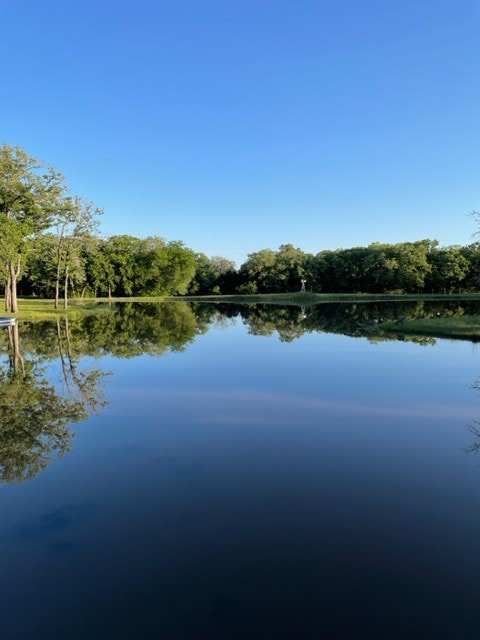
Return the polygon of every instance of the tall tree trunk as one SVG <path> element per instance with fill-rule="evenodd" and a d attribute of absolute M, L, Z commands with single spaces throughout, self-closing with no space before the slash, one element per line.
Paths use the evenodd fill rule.
<path fill-rule="evenodd" d="M 67 309 L 68 305 L 68 285 L 69 277 L 68 266 L 66 266 L 65 270 L 64 291 L 64 309 Z"/>
<path fill-rule="evenodd" d="M 69 276 L 70 290 L 71 288 L 73 298 L 75 298 L 77 297 L 76 293 L 75 284 L 72 278 L 70 277 Z"/>
<path fill-rule="evenodd" d="M 59 292 L 60 286 L 59 281 L 59 277 L 57 277 L 55 285 L 55 299 L 54 308 L 57 309 L 59 308 Z"/>
<path fill-rule="evenodd" d="M 6 280 L 5 287 L 5 310 L 8 311 L 10 310 L 11 302 L 11 290 L 10 277 L 8 276 Z"/>
<path fill-rule="evenodd" d="M 55 309 L 59 309 L 60 287 L 61 262 L 60 250 L 60 246 L 59 246 L 57 254 L 57 268 L 56 272 L 55 291 L 55 303 L 54 305 Z"/>
<path fill-rule="evenodd" d="M 10 293 L 10 307 L 9 311 L 14 313 L 18 312 L 17 291 L 17 281 L 19 270 L 12 261 L 9 266 Z"/>
<path fill-rule="evenodd" d="M 55 284 L 55 309 L 59 309 L 60 287 L 60 282 L 62 255 L 63 243 L 66 224 L 65 222 L 61 228 L 61 230 L 58 238 L 57 253 L 56 259 L 57 259 L 56 279 Z"/>

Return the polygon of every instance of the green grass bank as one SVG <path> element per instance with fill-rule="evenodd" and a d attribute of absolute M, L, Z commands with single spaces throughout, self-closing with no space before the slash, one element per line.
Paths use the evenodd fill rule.
<path fill-rule="evenodd" d="M 394 322 L 388 322 L 379 324 L 376 330 L 389 333 L 396 333 L 406 335 L 416 335 L 449 338 L 460 338 L 480 341 L 480 316 L 451 316 L 447 317 L 431 318 L 410 319 L 401 324 Z"/>
<path fill-rule="evenodd" d="M 383 302 L 406 301 L 425 301 L 480 300 L 480 293 L 470 294 L 341 294 L 302 293 L 297 291 L 295 293 L 231 295 L 185 296 L 167 298 L 171 300 L 176 299 L 220 303 L 228 303 L 247 304 L 251 303 L 288 305 L 289 304 L 305 306 L 336 302 Z"/>

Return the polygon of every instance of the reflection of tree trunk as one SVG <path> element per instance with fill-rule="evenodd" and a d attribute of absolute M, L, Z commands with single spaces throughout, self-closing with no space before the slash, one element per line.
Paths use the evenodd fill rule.
<path fill-rule="evenodd" d="M 8 331 L 10 351 L 9 356 L 10 366 L 13 371 L 17 373 L 21 371 L 22 374 L 25 374 L 24 358 L 21 352 L 19 338 L 19 333 L 18 324 L 13 325 L 8 327 Z"/>
<path fill-rule="evenodd" d="M 69 322 L 68 318 L 65 318 L 65 332 L 67 347 L 67 354 L 71 368 L 72 357 L 71 344 L 69 326 Z"/>
<path fill-rule="evenodd" d="M 65 384 L 70 395 L 73 396 L 72 388 L 71 387 L 68 372 L 67 366 L 64 353 L 62 338 L 61 333 L 61 320 L 60 317 L 57 321 L 57 339 L 60 358 L 62 368 L 62 372 Z"/>
<path fill-rule="evenodd" d="M 14 342 L 15 356 L 16 360 L 20 363 L 22 372 L 25 376 L 25 364 L 23 355 L 20 348 L 19 333 L 19 326 L 15 323 L 13 327 Z"/>
<path fill-rule="evenodd" d="M 10 325 L 7 329 L 8 330 L 9 350 L 9 359 L 10 371 L 16 372 L 15 371 L 14 345 L 14 341 L 13 337 L 12 328 Z"/>
<path fill-rule="evenodd" d="M 83 400 L 86 400 L 85 393 L 81 380 L 77 373 L 75 358 L 72 352 L 71 340 L 70 335 L 68 318 L 64 318 L 66 351 L 64 351 L 61 335 L 60 319 L 57 322 L 57 331 L 59 348 L 63 375 L 67 388 L 72 398 L 75 398 L 74 387 L 79 393 Z"/>
<path fill-rule="evenodd" d="M 75 359 L 72 353 L 70 335 L 68 318 L 65 318 L 65 333 L 67 349 L 67 355 L 70 371 L 71 377 L 74 383 L 79 390 L 81 395 L 84 400 L 85 393 L 80 379 L 77 374 Z"/>

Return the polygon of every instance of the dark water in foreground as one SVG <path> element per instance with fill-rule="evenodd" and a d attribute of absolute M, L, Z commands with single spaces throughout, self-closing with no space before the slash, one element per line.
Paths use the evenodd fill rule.
<path fill-rule="evenodd" d="M 249 639 L 479 638 L 478 599 L 480 592 L 480 458 L 464 451 L 478 440 L 466 427 L 480 417 L 480 395 L 472 386 L 480 375 L 480 357 L 476 346 L 466 341 L 368 341 L 360 329 L 367 320 L 399 310 L 334 305 L 318 310 L 186 306 L 180 304 L 120 307 L 116 313 L 67 324 L 19 325 L 17 333 L 1 329 L 0 426 L 0 639 L 86 638 Z"/>

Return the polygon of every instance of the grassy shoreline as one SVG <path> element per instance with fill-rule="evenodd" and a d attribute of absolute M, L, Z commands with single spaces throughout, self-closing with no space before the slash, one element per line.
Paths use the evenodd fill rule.
<path fill-rule="evenodd" d="M 17 313 L 2 311 L 0 316 L 5 317 L 15 317 L 21 320 L 44 320 L 67 316 L 70 318 L 105 312 L 105 309 L 98 305 L 98 300 L 83 301 L 75 299 L 69 300 L 69 305 L 66 310 L 62 307 L 55 309 L 53 300 L 49 299 L 26 299 L 18 298 L 18 305 L 19 309 Z"/>
<path fill-rule="evenodd" d="M 448 316 L 450 317 L 430 318 L 423 318 L 406 320 L 402 325 L 395 322 L 388 322 L 379 324 L 376 330 L 386 333 L 396 333 L 400 335 L 407 335 L 426 336 L 442 338 L 468 339 L 474 341 L 480 341 L 480 316 Z"/>
<path fill-rule="evenodd" d="M 341 302 L 349 303 L 354 302 L 385 302 L 418 301 L 480 300 L 480 293 L 470 294 L 345 294 L 341 293 L 337 294 L 305 293 L 297 292 L 296 293 L 231 295 L 217 295 L 170 297 L 167 300 L 179 300 L 221 303 L 236 303 L 240 304 L 251 303 L 311 306 L 324 303 Z"/>
<path fill-rule="evenodd" d="M 311 306 L 326 303 L 428 301 L 471 301 L 480 300 L 480 294 L 341 294 L 320 294 L 295 292 L 283 294 L 218 295 L 196 296 L 136 297 L 89 298 L 85 299 L 73 298 L 69 300 L 68 309 L 64 310 L 62 301 L 59 309 L 54 309 L 54 303 L 53 299 L 27 298 L 18 298 L 19 310 L 17 314 L 4 311 L 0 313 L 1 317 L 16 316 L 23 319 L 29 317 L 52 317 L 66 315 L 73 315 L 103 312 L 106 310 L 105 305 L 118 302 L 127 303 L 131 302 L 154 303 L 177 301 L 214 303 L 259 304 Z"/>
<path fill-rule="evenodd" d="M 255 303 L 303 306 L 311 306 L 324 303 L 380 302 L 431 301 L 471 301 L 480 300 L 480 293 L 470 294 L 347 294 L 341 293 L 337 294 L 305 293 L 295 292 L 295 293 L 228 295 L 180 296 L 146 297 L 128 297 L 70 298 L 67 310 L 63 309 L 63 302 L 61 301 L 59 310 L 54 308 L 54 303 L 53 299 L 27 298 L 18 298 L 19 309 L 18 316 L 22 316 L 26 313 L 44 312 L 55 315 L 84 310 L 94 311 L 97 305 L 120 302 L 128 302 L 157 303 L 167 301 L 193 301 L 197 302 L 251 304 Z M 0 315 L 4 316 L 15 315 L 8 312 L 1 312 Z"/>

